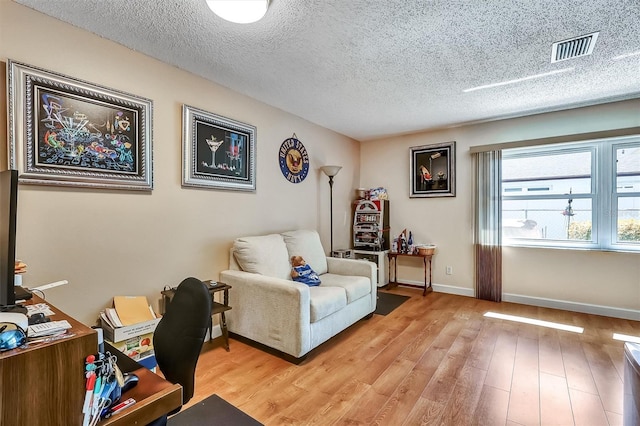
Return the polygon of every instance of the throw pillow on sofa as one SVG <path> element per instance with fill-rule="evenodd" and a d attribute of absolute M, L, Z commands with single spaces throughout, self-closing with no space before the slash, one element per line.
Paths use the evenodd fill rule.
<path fill-rule="evenodd" d="M 328 272 L 327 259 L 318 233 L 313 230 L 296 230 L 282 233 L 282 236 L 289 254 L 288 258 L 295 256 L 302 256 L 305 260 L 319 276 Z"/>
<path fill-rule="evenodd" d="M 281 235 L 279 234 L 269 234 L 271 235 L 246 237 L 236 239 L 234 243 L 234 252 L 235 258 L 240 268 L 244 271 L 287 280 L 291 280 L 290 272 L 291 270 L 287 248 Z"/>

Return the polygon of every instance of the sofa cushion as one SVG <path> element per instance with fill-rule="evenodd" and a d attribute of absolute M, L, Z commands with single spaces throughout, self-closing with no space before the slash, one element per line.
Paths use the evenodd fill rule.
<path fill-rule="evenodd" d="M 315 230 L 297 230 L 295 231 L 289 231 L 282 234 L 285 243 L 289 254 L 288 259 L 292 256 L 302 256 L 315 272 L 320 275 L 324 274 L 328 271 L 326 255 L 321 243 L 319 235 Z"/>
<path fill-rule="evenodd" d="M 287 248 L 281 235 L 279 234 L 269 234 L 271 235 L 260 236 L 244 237 L 236 239 L 234 243 L 234 255 L 238 264 L 243 271 L 250 272 L 272 277 L 291 280 L 290 274 L 291 270 Z"/>
<path fill-rule="evenodd" d="M 370 278 L 361 276 L 347 276 L 328 273 L 321 275 L 322 285 L 338 287 L 344 288 L 347 298 L 347 303 L 351 303 L 356 300 L 371 293 L 371 282 Z"/>
<path fill-rule="evenodd" d="M 344 288 L 338 287 L 330 287 L 322 285 L 315 287 L 309 287 L 310 305 L 310 322 L 313 323 L 322 319 L 344 308 L 347 304 L 347 297 Z"/>

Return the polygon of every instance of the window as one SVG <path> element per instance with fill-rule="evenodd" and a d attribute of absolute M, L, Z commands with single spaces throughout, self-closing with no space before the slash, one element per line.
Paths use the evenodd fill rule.
<path fill-rule="evenodd" d="M 530 148 L 504 149 L 502 159 L 502 233 L 504 245 L 516 245 L 558 247 L 629 251 L 640 251 L 640 136 L 587 142 L 539 146 Z"/>

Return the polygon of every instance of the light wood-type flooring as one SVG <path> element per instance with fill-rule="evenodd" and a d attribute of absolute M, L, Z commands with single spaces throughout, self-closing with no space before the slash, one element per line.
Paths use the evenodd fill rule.
<path fill-rule="evenodd" d="M 295 365 L 231 338 L 229 352 L 224 351 L 219 338 L 205 344 L 196 372 L 196 393 L 188 406 L 215 393 L 266 425 L 595 425 L 622 425 L 624 359 L 622 342 L 612 339 L 612 333 L 640 336 L 640 322 L 509 303 L 496 303 L 442 293 L 430 293 L 424 298 L 418 289 L 399 288 L 391 291 L 412 297 L 390 314 L 361 321 L 311 352 L 303 364 Z M 484 317 L 487 310 L 583 327 L 583 334 Z"/>

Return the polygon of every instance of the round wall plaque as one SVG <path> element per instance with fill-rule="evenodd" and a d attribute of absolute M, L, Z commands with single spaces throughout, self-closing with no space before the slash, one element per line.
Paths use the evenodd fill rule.
<path fill-rule="evenodd" d="M 284 140 L 279 150 L 279 165 L 284 177 L 291 183 L 300 183 L 306 178 L 309 168 L 309 158 L 308 153 L 302 142 L 297 139 L 295 136 Z"/>

